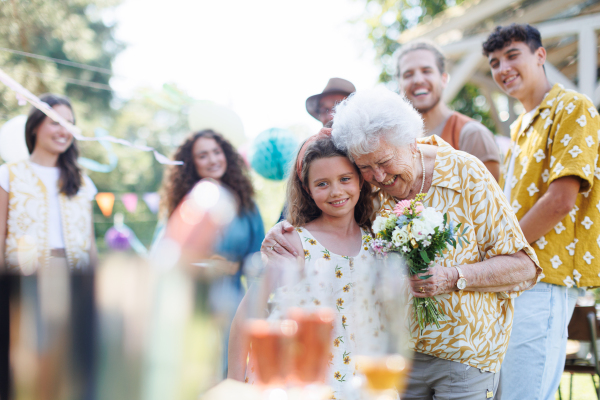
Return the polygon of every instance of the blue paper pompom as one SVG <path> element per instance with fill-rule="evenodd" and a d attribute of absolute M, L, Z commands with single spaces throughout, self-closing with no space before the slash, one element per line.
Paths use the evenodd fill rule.
<path fill-rule="evenodd" d="M 278 128 L 272 128 L 260 133 L 254 140 L 249 150 L 249 159 L 251 167 L 259 174 L 267 179 L 280 181 L 286 177 L 295 158 L 299 141 L 290 130 Z"/>

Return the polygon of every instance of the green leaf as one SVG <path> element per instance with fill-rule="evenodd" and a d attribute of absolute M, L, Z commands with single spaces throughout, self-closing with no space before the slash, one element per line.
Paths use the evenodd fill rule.
<path fill-rule="evenodd" d="M 434 275 L 426 275 L 424 276 L 419 276 L 419 280 L 420 279 L 424 280 L 432 277 Z"/>
<path fill-rule="evenodd" d="M 420 254 L 422 258 L 426 263 L 430 263 L 430 260 L 425 250 L 421 250 L 420 253 Z"/>

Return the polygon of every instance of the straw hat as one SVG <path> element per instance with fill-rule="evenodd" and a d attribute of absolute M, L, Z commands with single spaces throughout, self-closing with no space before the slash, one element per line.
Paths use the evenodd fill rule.
<path fill-rule="evenodd" d="M 322 96 L 329 94 L 343 94 L 347 96 L 356 91 L 355 86 L 350 82 L 344 79 L 340 78 L 331 78 L 326 86 L 322 92 L 318 94 L 309 97 L 306 101 L 306 108 L 309 114 L 318 120 L 318 115 L 319 101 Z"/>

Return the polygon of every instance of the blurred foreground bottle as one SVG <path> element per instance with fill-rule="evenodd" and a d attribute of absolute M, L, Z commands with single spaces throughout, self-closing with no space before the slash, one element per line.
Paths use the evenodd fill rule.
<path fill-rule="evenodd" d="M 194 399 L 222 379 L 222 345 L 219 312 L 232 312 L 223 308 L 210 307 L 209 303 L 227 302 L 227 292 L 212 288 L 212 281 L 223 273 L 211 263 L 196 262 L 209 257 L 217 234 L 231 221 L 236 212 L 235 200 L 224 188 L 210 181 L 201 181 L 184 200 L 168 222 L 165 235 L 148 258 L 119 253 L 108 255 L 95 271 L 76 273 L 58 269 L 41 270 L 29 276 L 3 275 L 0 279 L 0 393 L 0 400 L 17 399 L 58 399 L 111 400 Z"/>

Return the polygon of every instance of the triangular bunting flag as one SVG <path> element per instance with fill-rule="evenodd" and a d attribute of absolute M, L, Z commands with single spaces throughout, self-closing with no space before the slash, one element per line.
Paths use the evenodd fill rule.
<path fill-rule="evenodd" d="M 98 205 L 101 211 L 105 217 L 110 217 L 112 213 L 115 197 L 113 193 L 105 192 L 99 192 L 95 197 Z"/>
<path fill-rule="evenodd" d="M 160 196 L 157 192 L 154 192 L 150 193 L 146 193 L 143 195 L 143 199 L 146 204 L 151 211 L 152 212 L 156 214 L 158 212 L 160 201 Z"/>
<path fill-rule="evenodd" d="M 138 195 L 134 193 L 126 193 L 121 195 L 121 200 L 123 203 L 126 209 L 129 213 L 133 213 L 136 211 L 137 207 L 138 199 Z"/>

